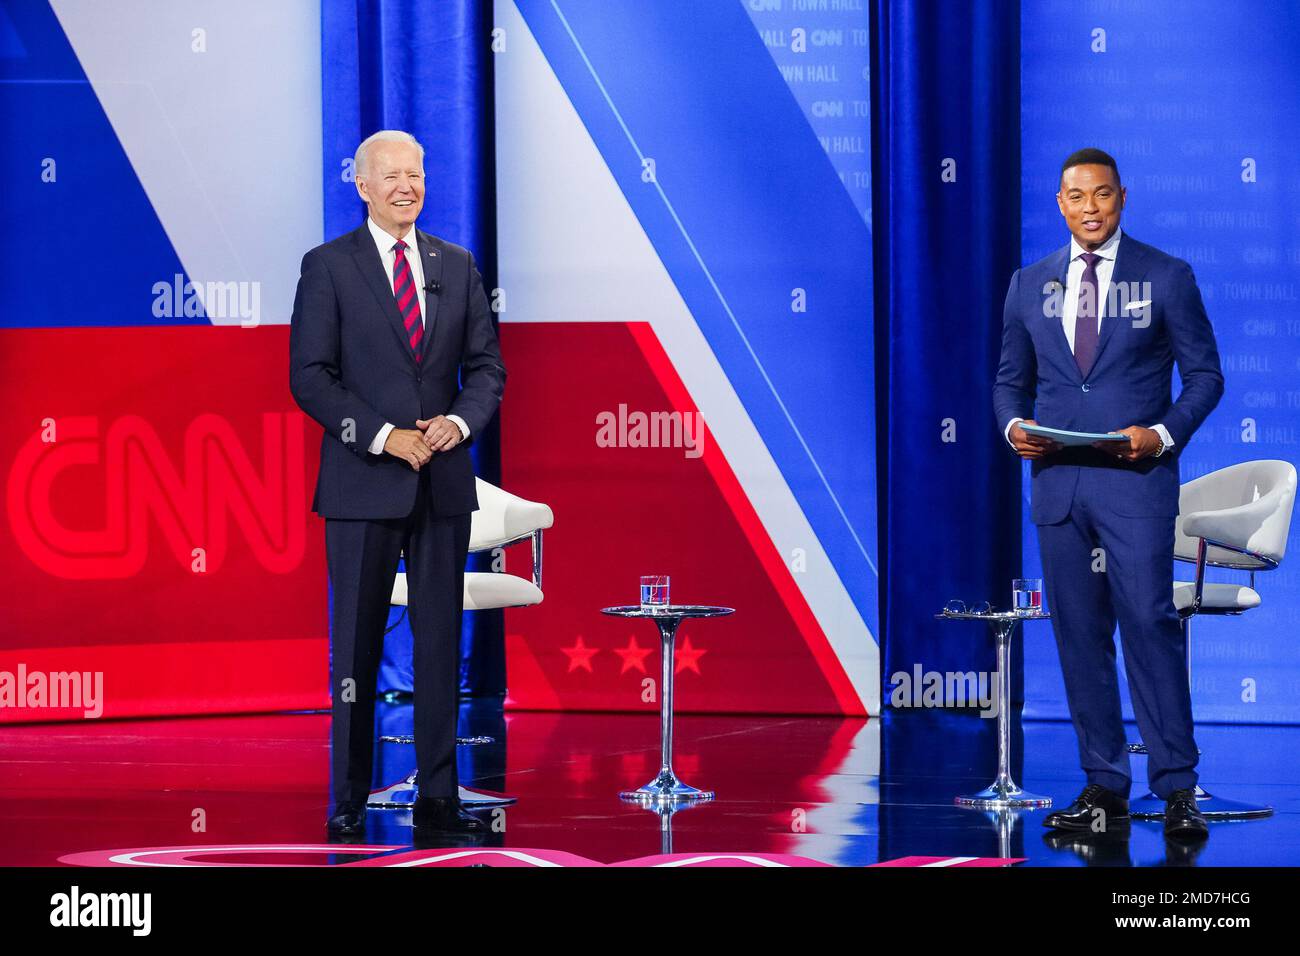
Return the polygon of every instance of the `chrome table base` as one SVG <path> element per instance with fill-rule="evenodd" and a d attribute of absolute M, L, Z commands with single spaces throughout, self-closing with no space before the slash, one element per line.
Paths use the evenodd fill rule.
<path fill-rule="evenodd" d="M 665 766 L 651 782 L 634 790 L 619 792 L 620 799 L 650 808 L 666 804 L 681 804 L 710 801 L 716 794 L 712 791 L 701 790 L 685 784 L 676 778 L 670 767 Z"/>
<path fill-rule="evenodd" d="M 936 615 L 939 619 L 960 620 L 982 620 L 989 624 L 995 638 L 998 673 L 997 725 L 998 739 L 998 766 L 995 781 L 988 787 L 976 793 L 958 796 L 953 800 L 957 805 L 989 810 L 1046 808 L 1052 805 L 1051 798 L 1023 790 L 1012 778 L 1010 770 L 1010 723 L 1011 677 L 1010 654 L 1011 640 L 1018 622 L 1029 620 L 1041 620 L 1051 618 L 1048 614 L 1023 615 L 1012 612 L 961 612 Z"/>
<path fill-rule="evenodd" d="M 957 796 L 954 802 L 958 805 L 990 810 L 1025 809 L 1046 808 L 1052 805 L 1052 798 L 1023 790 L 1008 777 L 1006 780 L 999 780 L 989 787 L 974 794 Z"/>
<path fill-rule="evenodd" d="M 638 606 L 606 607 L 601 613 L 623 617 L 648 617 L 657 624 L 661 641 L 660 715 L 661 719 L 661 767 L 656 777 L 642 787 L 618 793 L 620 799 L 651 809 L 665 806 L 690 805 L 714 800 L 715 793 L 686 785 L 677 777 L 672 768 L 673 714 L 675 659 L 675 634 L 684 618 L 720 617 L 734 613 L 732 608 L 688 605 L 665 605 L 652 611 Z"/>

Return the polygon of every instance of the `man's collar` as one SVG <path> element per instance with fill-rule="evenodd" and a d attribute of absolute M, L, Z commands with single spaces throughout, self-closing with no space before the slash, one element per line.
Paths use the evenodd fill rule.
<path fill-rule="evenodd" d="M 367 216 L 367 226 L 381 254 L 385 254 L 391 251 L 396 240 L 376 223 L 373 219 Z M 417 248 L 416 229 L 413 223 L 409 231 L 403 238 L 408 248 Z"/>
<path fill-rule="evenodd" d="M 1092 252 L 1106 259 L 1115 260 L 1117 253 L 1117 248 L 1123 232 L 1118 225 L 1115 232 L 1104 244 Z M 1072 234 L 1070 244 L 1069 261 L 1072 262 L 1087 251 L 1079 244 L 1077 239 Z"/>

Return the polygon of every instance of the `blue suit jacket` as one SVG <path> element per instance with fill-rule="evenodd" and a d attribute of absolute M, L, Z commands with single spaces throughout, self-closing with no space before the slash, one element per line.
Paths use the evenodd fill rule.
<path fill-rule="evenodd" d="M 404 517 L 414 509 L 419 474 L 404 461 L 387 454 L 372 455 L 367 448 L 385 422 L 400 428 L 415 428 L 416 420 L 456 413 L 469 425 L 471 441 L 484 431 L 498 408 L 506 378 L 491 313 L 473 257 L 466 249 L 417 230 L 417 244 L 428 291 L 424 291 L 426 332 L 419 359 L 412 352 L 390 281 L 367 225 L 310 251 L 303 258 L 290 332 L 290 390 L 301 408 L 324 427 L 319 475 L 312 509 L 325 518 L 376 519 Z M 475 479 L 468 441 L 434 456 L 422 469 L 429 471 L 432 513 L 447 517 L 477 510 Z"/>
<path fill-rule="evenodd" d="M 1223 395 L 1223 379 L 1214 334 L 1189 264 L 1123 233 L 1118 246 L 1111 284 L 1150 283 L 1149 295 L 1139 293 L 1133 300 L 1151 299 L 1149 316 L 1135 319 L 1132 314 L 1111 315 L 1104 302 L 1096 358 L 1086 377 L 1081 374 L 1065 334 L 1059 308 L 1049 315 L 1048 298 L 1063 299 L 1070 245 L 1014 273 L 1005 302 L 1001 358 L 992 397 L 1000 431 L 1015 417 L 1034 419 L 1045 426 L 1100 433 L 1133 425 L 1165 424 L 1175 445 L 1170 451 L 1129 464 L 1090 447 L 1064 449 L 1031 463 L 1031 519 L 1037 524 L 1052 524 L 1068 516 L 1081 469 L 1094 467 L 1118 515 L 1177 515 L 1179 497 L 1178 455 Z M 1183 386 L 1176 402 L 1171 397 L 1171 377 L 1176 361 Z"/>

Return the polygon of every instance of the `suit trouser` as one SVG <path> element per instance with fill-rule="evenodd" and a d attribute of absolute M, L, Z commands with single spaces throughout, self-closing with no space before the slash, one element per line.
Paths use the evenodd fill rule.
<path fill-rule="evenodd" d="M 1163 799 L 1175 790 L 1196 786 L 1198 755 L 1194 737 L 1183 631 L 1172 599 L 1174 516 L 1126 516 L 1117 514 L 1098 480 L 1100 469 L 1084 467 L 1081 472 L 1069 515 L 1058 523 L 1038 526 L 1047 600 L 1059 652 L 1069 708 L 1077 736 L 1081 766 L 1089 780 L 1126 796 L 1130 792 L 1131 774 L 1118 685 L 1114 631 L 1118 620 L 1134 715 L 1147 750 L 1150 790 Z"/>
<path fill-rule="evenodd" d="M 464 573 L 471 519 L 469 514 L 447 517 L 433 516 L 429 507 L 428 471 L 421 469 L 415 509 L 406 518 L 377 520 L 326 519 L 326 551 L 333 594 L 331 678 L 332 700 L 331 762 L 334 803 L 349 801 L 364 803 L 371 789 L 376 685 L 395 575 L 401 551 L 405 550 L 409 616 L 413 639 L 414 732 L 420 796 L 454 798 L 458 793 L 455 738 L 458 709 L 460 641 Z"/>

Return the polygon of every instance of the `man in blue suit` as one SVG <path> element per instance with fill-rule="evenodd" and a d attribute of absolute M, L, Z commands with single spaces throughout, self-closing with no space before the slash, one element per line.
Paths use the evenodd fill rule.
<path fill-rule="evenodd" d="M 1118 687 L 1114 631 L 1118 620 L 1135 717 L 1149 753 L 1149 786 L 1166 802 L 1165 833 L 1174 838 L 1204 840 L 1209 830 L 1196 805 L 1197 760 L 1182 631 L 1172 597 L 1174 526 L 1179 504 L 1179 454 L 1222 396 L 1223 378 L 1213 331 L 1188 264 L 1120 232 L 1119 224 L 1126 197 L 1114 159 L 1097 148 L 1071 154 L 1062 167 L 1058 205 L 1072 236 L 1068 246 L 1014 273 L 1006 299 L 1000 364 L 993 392 L 995 414 L 1007 440 L 1021 457 L 1031 461 L 1031 517 L 1038 529 L 1047 598 L 1087 786 L 1071 806 L 1046 817 L 1045 825 L 1067 831 L 1127 831 L 1131 777 Z M 1020 428 L 1038 422 L 1055 428 L 1087 432 L 1123 432 L 1130 441 L 1066 448 Z M 1171 398 L 1171 376 L 1176 362 L 1183 386 L 1177 400 Z"/>
<path fill-rule="evenodd" d="M 481 835 L 486 826 L 459 807 L 455 752 L 460 624 L 471 513 L 478 508 L 469 443 L 489 425 L 503 394 L 505 371 L 481 278 L 469 251 L 414 228 L 425 197 L 422 147 L 406 132 L 381 130 L 359 145 L 354 161 L 356 187 L 369 212 L 360 228 L 309 251 L 303 258 L 290 332 L 290 388 L 296 402 L 325 429 L 313 509 L 325 519 L 326 550 L 332 589 L 332 788 L 335 808 L 326 825 L 332 833 L 360 834 L 371 784 L 376 680 L 398 559 L 405 552 L 412 630 L 418 799 L 412 811 L 415 829 Z"/>

